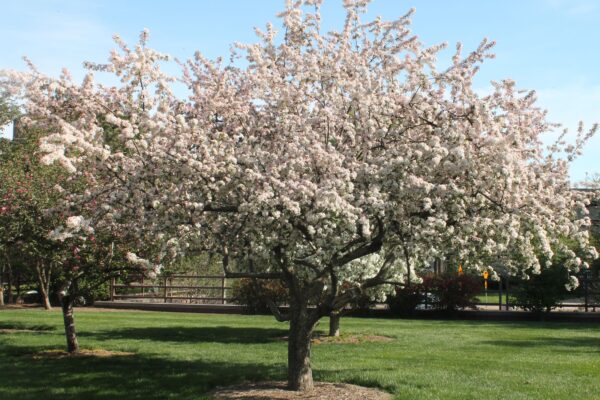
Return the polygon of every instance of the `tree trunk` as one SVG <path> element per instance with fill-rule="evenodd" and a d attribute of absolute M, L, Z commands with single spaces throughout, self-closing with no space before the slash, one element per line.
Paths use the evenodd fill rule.
<path fill-rule="evenodd" d="M 50 303 L 48 291 L 44 288 L 41 285 L 41 291 L 40 296 L 41 294 L 42 303 L 46 311 L 47 310 L 52 310 L 52 307 Z"/>
<path fill-rule="evenodd" d="M 340 335 L 340 322 L 341 316 L 339 312 L 332 312 L 329 317 L 330 317 L 329 330 L 329 336 L 335 337 L 339 337 Z"/>
<path fill-rule="evenodd" d="M 4 274 L 5 268 L 4 263 L 0 264 L 2 265 L 0 269 L 0 306 L 4 306 Z"/>
<path fill-rule="evenodd" d="M 288 389 L 298 391 L 307 391 L 314 388 L 313 378 L 310 363 L 311 339 L 313 330 L 316 323 L 315 318 L 310 315 L 307 304 L 296 305 L 292 304 L 290 310 L 291 314 L 290 327 L 288 346 Z"/>
<path fill-rule="evenodd" d="M 412 281 L 411 272 L 411 266 L 409 252 L 405 244 L 404 243 L 403 247 L 405 259 L 407 270 L 407 280 L 406 285 L 409 289 L 411 286 L 411 279 Z"/>
<path fill-rule="evenodd" d="M 75 329 L 74 316 L 73 304 L 73 300 L 70 295 L 63 295 L 61 298 L 61 304 L 64 322 L 65 332 L 67 344 L 67 349 L 69 353 L 73 354 L 79 352 L 79 346 Z"/>
<path fill-rule="evenodd" d="M 7 291 L 8 289 L 7 298 L 7 302 L 8 304 L 12 304 L 14 303 L 12 287 L 13 282 L 12 279 L 12 268 L 7 255 L 6 259 L 7 263 L 7 287 L 8 285 Z"/>
<path fill-rule="evenodd" d="M 51 273 L 51 267 L 45 268 L 43 261 L 38 261 L 36 265 L 36 269 L 38 282 L 40 291 L 41 300 L 43 305 L 46 310 L 50 310 L 52 309 L 49 298 L 50 279 Z"/>
<path fill-rule="evenodd" d="M 15 303 L 18 303 L 22 301 L 21 288 L 21 273 L 17 272 L 15 278 L 13 275 L 13 279 L 16 293 L 15 299 Z"/>

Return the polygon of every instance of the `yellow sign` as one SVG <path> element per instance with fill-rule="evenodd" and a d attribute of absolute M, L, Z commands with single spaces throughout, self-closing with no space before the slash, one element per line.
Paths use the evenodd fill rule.
<path fill-rule="evenodd" d="M 483 274 L 484 281 L 485 280 L 487 280 L 489 276 L 489 275 L 488 271 L 484 271 Z"/>
<path fill-rule="evenodd" d="M 461 264 L 459 264 L 458 270 L 458 274 L 459 276 L 463 275 L 463 269 Z"/>

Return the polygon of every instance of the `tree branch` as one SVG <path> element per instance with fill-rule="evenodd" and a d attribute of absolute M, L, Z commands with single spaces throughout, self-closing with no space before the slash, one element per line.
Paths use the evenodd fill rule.
<path fill-rule="evenodd" d="M 237 212 L 238 210 L 238 206 L 232 205 L 223 205 L 219 206 L 210 204 L 208 204 L 204 206 L 203 211 L 208 212 Z"/>
<path fill-rule="evenodd" d="M 227 246 L 223 246 L 223 259 L 222 261 L 224 273 L 226 278 L 243 278 L 266 279 L 283 279 L 284 277 L 282 273 L 274 272 L 267 272 L 263 273 L 255 272 L 233 272 L 229 270 L 229 256 Z"/>
<path fill-rule="evenodd" d="M 354 260 L 362 257 L 376 252 L 380 250 L 383 244 L 383 238 L 385 234 L 384 226 L 382 221 L 378 217 L 377 222 L 378 228 L 378 232 L 376 236 L 372 239 L 370 243 L 361 246 L 347 253 L 340 257 L 334 257 L 332 260 L 332 265 L 337 266 L 341 266 L 346 264 Z"/>

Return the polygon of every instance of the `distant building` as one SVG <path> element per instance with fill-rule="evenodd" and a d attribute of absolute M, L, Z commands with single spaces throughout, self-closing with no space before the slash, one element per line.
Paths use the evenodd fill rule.
<path fill-rule="evenodd" d="M 592 223 L 591 231 L 596 234 L 600 235 L 600 200 L 597 196 L 596 199 L 593 200 L 588 208 L 590 212 L 590 216 Z"/>

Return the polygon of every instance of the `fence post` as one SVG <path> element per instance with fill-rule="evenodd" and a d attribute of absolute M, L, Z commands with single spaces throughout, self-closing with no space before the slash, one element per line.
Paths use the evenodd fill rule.
<path fill-rule="evenodd" d="M 142 296 L 140 297 L 144 298 L 145 297 L 145 293 L 144 284 L 145 284 L 144 279 L 144 275 L 142 275 L 141 278 L 141 292 Z"/>
<path fill-rule="evenodd" d="M 167 285 L 168 280 L 167 276 L 164 276 L 164 303 L 167 303 Z"/>
<path fill-rule="evenodd" d="M 224 275 L 221 279 L 221 283 L 222 291 L 221 289 L 222 304 L 226 304 L 226 297 L 225 299 L 226 293 L 225 287 L 226 283 L 226 279 Z"/>
<path fill-rule="evenodd" d="M 109 287 L 110 293 L 110 300 L 111 302 L 114 301 L 115 293 L 115 277 L 112 277 L 110 281 L 110 289 Z"/>
<path fill-rule="evenodd" d="M 507 274 L 506 281 L 506 308 L 505 308 L 507 312 L 509 309 L 509 292 L 510 294 L 509 287 L 509 277 Z"/>
<path fill-rule="evenodd" d="M 499 310 L 502 311 L 502 293 L 503 295 L 502 286 L 502 278 L 500 275 L 499 286 L 498 284 L 499 290 Z"/>
<path fill-rule="evenodd" d="M 585 272 L 584 270 L 584 290 L 585 308 L 585 312 L 588 312 L 589 296 L 589 274 L 587 269 Z"/>

